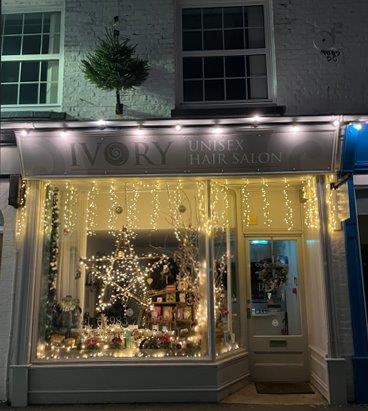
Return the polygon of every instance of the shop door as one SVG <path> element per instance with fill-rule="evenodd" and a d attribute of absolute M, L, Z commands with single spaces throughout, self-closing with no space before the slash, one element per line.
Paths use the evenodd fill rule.
<path fill-rule="evenodd" d="M 251 374 L 253 381 L 307 381 L 309 377 L 307 358 L 307 343 L 305 334 L 302 283 L 299 240 L 295 238 L 252 238 L 247 240 L 248 281 L 247 304 L 247 313 Z"/>

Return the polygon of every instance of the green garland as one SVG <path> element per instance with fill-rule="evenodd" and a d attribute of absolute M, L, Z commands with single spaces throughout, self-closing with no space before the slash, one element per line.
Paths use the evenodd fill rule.
<path fill-rule="evenodd" d="M 46 314 L 45 337 L 48 341 L 54 329 L 53 319 L 54 317 L 54 313 L 57 304 L 56 299 L 56 284 L 58 273 L 59 238 L 59 229 L 60 225 L 59 214 L 59 188 L 53 188 L 51 196 L 52 200 L 51 219 L 51 227 L 49 251 L 50 261 L 49 259 L 47 290 Z"/>

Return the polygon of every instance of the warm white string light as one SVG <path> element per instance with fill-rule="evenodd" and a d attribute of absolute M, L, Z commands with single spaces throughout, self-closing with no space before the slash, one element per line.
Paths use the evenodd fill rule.
<path fill-rule="evenodd" d="M 249 180 L 247 178 L 241 188 L 241 193 L 242 213 L 242 217 L 243 223 L 245 227 L 249 227 L 250 223 L 250 208 L 249 193 L 248 188 L 249 184 Z"/>
<path fill-rule="evenodd" d="M 20 209 L 17 214 L 19 214 L 17 216 L 16 235 L 18 238 L 22 236 L 24 234 L 26 226 L 27 210 L 27 198 L 29 194 L 29 187 L 26 181 L 27 180 L 22 180 L 21 187 L 21 191 L 25 194 L 21 197 L 20 202 Z"/>
<path fill-rule="evenodd" d="M 93 180 L 91 188 L 88 190 L 87 197 L 86 221 L 86 230 L 87 236 L 92 236 L 96 234 L 97 220 L 97 197 L 99 193 L 99 189 L 96 181 Z"/>
<path fill-rule="evenodd" d="M 115 235 L 116 231 L 118 229 L 117 225 L 118 215 L 116 212 L 116 210 L 118 206 L 118 198 L 116 184 L 115 180 L 112 180 L 110 185 L 109 192 L 109 200 L 110 206 L 109 204 L 108 229 L 108 233 L 111 235 Z"/>
<path fill-rule="evenodd" d="M 227 179 L 223 185 L 223 183 L 211 182 L 211 218 L 213 227 L 217 227 L 224 230 L 230 226 L 229 214 L 230 206 L 229 194 L 229 190 L 227 186 Z"/>
<path fill-rule="evenodd" d="M 152 206 L 152 210 L 150 218 L 150 223 L 153 230 L 157 230 L 158 219 L 159 215 L 160 204 L 159 199 L 160 186 L 160 182 L 158 180 L 151 186 Z"/>
<path fill-rule="evenodd" d="M 53 195 L 50 184 L 50 182 L 46 182 L 44 188 L 44 192 L 43 211 L 42 209 L 43 217 L 43 227 L 44 233 L 45 235 L 49 235 L 51 234 L 52 224 L 52 215 L 51 211 Z"/>
<path fill-rule="evenodd" d="M 329 230 L 332 231 L 339 229 L 338 213 L 336 199 L 334 196 L 335 194 L 333 189 L 331 189 L 331 183 L 335 181 L 335 176 L 333 175 L 329 175 L 326 179 L 327 204 L 328 212 L 328 220 Z"/>
<path fill-rule="evenodd" d="M 130 186 L 126 185 L 126 190 L 127 212 L 127 226 L 129 230 L 133 231 L 137 228 L 139 223 L 138 218 L 137 207 L 140 195 L 140 190 L 142 187 L 142 182 L 137 183 L 133 183 L 131 186 L 131 192 L 129 192 L 129 187 Z"/>
<path fill-rule="evenodd" d="M 179 237 L 177 231 L 181 227 L 183 226 L 183 213 L 180 212 L 180 206 L 182 206 L 183 198 L 182 194 L 183 188 L 182 180 L 178 180 L 174 187 L 170 187 L 170 183 L 166 185 L 168 194 L 168 202 L 170 214 L 177 239 Z"/>
<path fill-rule="evenodd" d="M 318 201 L 316 189 L 316 182 L 314 177 L 309 176 L 304 180 L 302 180 L 302 194 L 305 201 L 303 205 L 304 213 L 304 223 L 307 228 L 314 229 L 319 229 L 319 216 Z"/>
<path fill-rule="evenodd" d="M 197 181 L 196 186 L 197 198 L 198 202 L 199 224 L 200 230 L 206 234 L 209 235 L 211 234 L 212 228 L 211 220 L 212 219 L 208 218 L 207 212 L 206 201 L 206 183 L 202 181 Z"/>
<path fill-rule="evenodd" d="M 284 185 L 283 192 L 286 210 L 285 211 L 285 215 L 284 220 L 287 226 L 287 230 L 290 231 L 293 229 L 294 224 L 293 211 L 292 202 L 289 197 L 290 184 L 289 183 L 287 179 L 288 178 L 284 178 Z"/>
<path fill-rule="evenodd" d="M 76 221 L 76 210 L 75 210 L 77 203 L 77 189 L 70 182 L 66 182 L 64 196 L 64 216 L 63 233 L 66 235 L 71 233 L 75 229 Z"/>
<path fill-rule="evenodd" d="M 263 215 L 264 219 L 263 224 L 269 227 L 270 227 L 272 223 L 272 219 L 270 217 L 270 204 L 268 198 L 268 189 L 269 187 L 267 181 L 264 179 L 262 179 L 261 193 L 263 202 Z"/>

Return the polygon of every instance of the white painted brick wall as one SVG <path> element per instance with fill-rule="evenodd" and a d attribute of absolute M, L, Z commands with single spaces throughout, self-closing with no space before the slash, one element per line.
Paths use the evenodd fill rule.
<path fill-rule="evenodd" d="M 368 40 L 368 6 L 366 0 L 354 0 L 347 2 L 343 0 L 273 0 L 277 88 L 277 103 L 287 107 L 286 114 L 297 115 L 340 113 L 366 113 L 368 105 L 368 61 L 365 51 Z M 97 37 L 103 35 L 105 26 L 111 24 L 114 15 L 120 15 L 120 27 L 123 35 L 128 35 L 136 46 L 138 54 L 148 59 L 151 65 L 151 73 L 144 85 L 124 97 L 126 116 L 140 118 L 170 116 L 170 111 L 175 105 L 175 90 L 174 53 L 175 47 L 174 30 L 175 0 L 65 0 L 66 20 L 63 102 L 63 110 L 77 118 L 114 118 L 114 93 L 99 91 L 86 81 L 80 69 L 80 60 L 89 52 L 94 50 Z M 328 62 L 312 44 L 321 30 L 331 32 L 335 40 L 335 47 L 342 50 L 338 62 Z M 53 4 L 58 0 L 3 0 L 3 6 L 28 5 Z"/>
<path fill-rule="evenodd" d="M 368 4 L 366 0 L 307 0 L 274 0 L 274 27 L 276 50 L 276 59 L 278 103 L 287 106 L 287 114 L 293 115 L 314 114 L 345 113 L 368 113 L 368 60 L 366 54 L 368 39 Z M 342 52 L 337 62 L 327 62 L 326 58 L 320 54 L 313 44 L 313 40 L 317 38 L 317 32 L 327 31 L 332 33 L 335 39 L 335 47 Z"/>
<path fill-rule="evenodd" d="M 95 49 L 97 38 L 104 35 L 104 27 L 111 25 L 114 15 L 119 15 L 121 34 L 130 36 L 132 44 L 137 44 L 137 53 L 140 57 L 148 59 L 151 67 L 149 78 L 141 87 L 123 96 L 127 116 L 140 118 L 155 117 L 168 117 L 174 104 L 174 15 L 173 0 L 128 0 L 123 1 L 110 0 L 104 1 L 103 8 L 100 0 L 81 1 L 71 0 L 66 0 L 64 96 L 63 110 L 74 117 L 81 118 L 114 118 L 115 97 L 113 92 L 103 92 L 98 90 L 86 80 L 80 69 L 80 61 L 89 52 Z"/>

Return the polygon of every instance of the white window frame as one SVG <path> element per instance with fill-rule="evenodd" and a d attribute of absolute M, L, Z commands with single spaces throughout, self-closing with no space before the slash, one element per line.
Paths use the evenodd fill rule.
<path fill-rule="evenodd" d="M 16 55 L 9 55 L 1 56 L 2 62 L 19 61 L 44 61 L 55 60 L 59 61 L 58 78 L 58 100 L 56 103 L 34 104 L 15 104 L 1 105 L 1 112 L 18 111 L 61 111 L 62 105 L 63 90 L 64 58 L 64 47 L 65 25 L 65 2 L 63 1 L 55 1 L 50 5 L 48 4 L 36 6 L 12 6 L 4 7 L 2 11 L 2 15 L 15 14 L 40 13 L 55 12 L 60 12 L 60 46 L 59 53 L 55 54 L 38 54 Z"/>
<path fill-rule="evenodd" d="M 272 0 L 177 0 L 175 28 L 176 54 L 175 62 L 176 74 L 175 90 L 176 98 L 176 107 L 187 108 L 213 108 L 258 106 L 275 105 L 276 101 L 276 85 L 275 62 L 273 27 Z M 240 101 L 218 101 L 184 102 L 183 95 L 183 57 L 222 56 L 241 55 L 266 54 L 268 97 L 267 99 L 255 99 Z M 222 7 L 247 6 L 252 6 L 261 4 L 264 8 L 265 40 L 265 49 L 220 50 L 182 51 L 182 9 L 189 8 Z"/>

